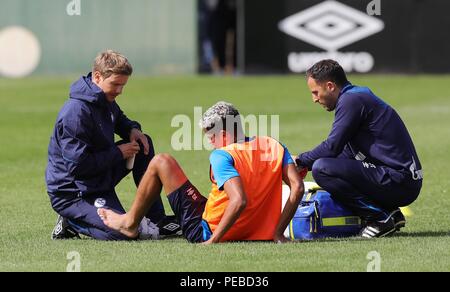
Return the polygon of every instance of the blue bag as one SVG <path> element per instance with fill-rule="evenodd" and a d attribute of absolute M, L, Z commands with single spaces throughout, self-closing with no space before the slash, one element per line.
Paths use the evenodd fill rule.
<path fill-rule="evenodd" d="M 362 227 L 360 217 L 356 216 L 353 212 L 334 200 L 328 192 L 317 187 L 307 190 L 294 216 L 289 225 L 289 238 L 296 240 L 308 240 L 324 238 L 349 237 L 358 235 Z"/>

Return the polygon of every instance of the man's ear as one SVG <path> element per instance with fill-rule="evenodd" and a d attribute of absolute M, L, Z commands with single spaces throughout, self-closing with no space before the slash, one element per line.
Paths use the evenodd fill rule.
<path fill-rule="evenodd" d="M 332 92 L 334 92 L 337 87 L 335 83 L 331 81 L 328 81 L 326 84 L 328 90 Z"/>
<path fill-rule="evenodd" d="M 94 71 L 92 75 L 93 81 L 93 82 L 97 84 L 101 81 L 102 81 L 102 77 L 100 72 L 96 71 Z"/>

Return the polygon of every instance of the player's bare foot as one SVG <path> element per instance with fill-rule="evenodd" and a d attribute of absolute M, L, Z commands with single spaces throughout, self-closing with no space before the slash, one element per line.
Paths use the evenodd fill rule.
<path fill-rule="evenodd" d="M 104 224 L 110 228 L 119 232 L 130 238 L 137 238 L 138 234 L 138 227 L 132 228 L 128 223 L 127 219 L 126 214 L 119 214 L 107 209 L 99 208 L 97 212 Z"/>

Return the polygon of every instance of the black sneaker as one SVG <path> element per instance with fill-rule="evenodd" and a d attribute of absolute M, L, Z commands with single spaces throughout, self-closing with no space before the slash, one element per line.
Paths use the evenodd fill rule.
<path fill-rule="evenodd" d="M 171 237 L 178 237 L 182 235 L 182 231 L 180 226 L 175 216 L 167 216 L 156 224 L 159 229 L 159 238 L 161 239 Z"/>
<path fill-rule="evenodd" d="M 57 221 L 55 226 L 52 232 L 51 237 L 52 240 L 67 239 L 76 238 L 80 239 L 78 232 L 77 232 L 68 224 L 67 219 L 63 217 L 60 215 L 58 215 Z"/>
<path fill-rule="evenodd" d="M 389 216 L 387 220 L 381 221 L 368 222 L 365 228 L 364 227 L 359 235 L 365 238 L 372 238 L 385 237 L 390 235 L 396 231 L 396 228 L 394 220 L 392 216 Z"/>
<path fill-rule="evenodd" d="M 406 220 L 403 214 L 400 209 L 397 209 L 391 213 L 390 216 L 393 217 L 395 225 L 396 230 L 399 231 L 400 231 L 401 228 L 405 227 L 406 223 Z"/>

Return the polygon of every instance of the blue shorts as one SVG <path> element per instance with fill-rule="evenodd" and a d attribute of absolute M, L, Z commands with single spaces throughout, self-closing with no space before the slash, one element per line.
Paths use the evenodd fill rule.
<path fill-rule="evenodd" d="M 207 199 L 200 194 L 196 187 L 192 185 L 190 181 L 188 181 L 178 189 L 167 196 L 169 203 L 181 227 L 183 234 L 188 241 L 194 243 L 202 242 L 208 239 L 211 235 L 211 231 L 207 223 L 201 219 L 206 205 Z"/>

